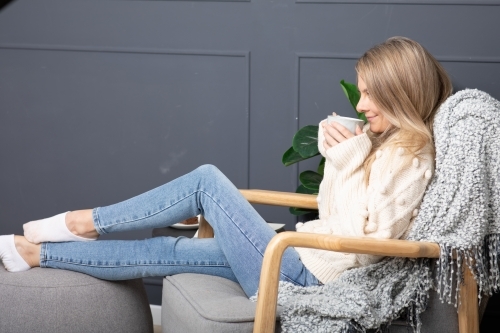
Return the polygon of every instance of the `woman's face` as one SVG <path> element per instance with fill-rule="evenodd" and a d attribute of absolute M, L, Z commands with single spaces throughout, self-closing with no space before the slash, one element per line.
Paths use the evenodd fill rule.
<path fill-rule="evenodd" d="M 390 126 L 389 122 L 371 99 L 365 83 L 362 78 L 358 75 L 357 79 L 358 83 L 358 88 L 360 92 L 361 96 L 356 108 L 359 113 L 364 113 L 370 125 L 370 130 L 374 133 L 382 133 Z"/>

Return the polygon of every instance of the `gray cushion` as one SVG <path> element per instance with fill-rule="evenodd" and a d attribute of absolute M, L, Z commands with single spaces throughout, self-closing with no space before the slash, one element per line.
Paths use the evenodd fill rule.
<path fill-rule="evenodd" d="M 107 332 L 153 332 L 153 326 L 151 312 L 141 279 L 115 282 L 100 280 L 84 274 L 68 271 L 44 268 L 35 268 L 25 272 L 9 273 L 0 264 L 0 332 L 5 333 L 34 332 L 41 333 L 66 332 L 70 333 L 87 332 L 94 332 L 98 333 Z"/>
<path fill-rule="evenodd" d="M 205 275 L 191 274 L 180 274 L 175 276 L 165 277 L 163 285 L 162 312 L 162 321 L 163 333 L 192 332 L 252 332 L 256 303 L 250 302 L 238 284 L 223 278 Z M 422 333 L 438 332 L 443 333 L 452 333 L 458 332 L 458 326 L 457 311 L 455 307 L 441 302 L 436 292 L 431 292 L 427 310 L 422 316 Z M 406 320 L 394 320 L 389 329 L 389 333 L 407 333 L 409 329 Z M 281 331 L 278 323 L 277 332 Z"/>
<path fill-rule="evenodd" d="M 238 283 L 219 277 L 196 274 L 181 274 L 173 276 L 165 277 L 163 285 L 162 312 L 162 323 L 163 333 L 182 332 L 252 332 L 255 313 L 256 303 L 249 300 Z"/>

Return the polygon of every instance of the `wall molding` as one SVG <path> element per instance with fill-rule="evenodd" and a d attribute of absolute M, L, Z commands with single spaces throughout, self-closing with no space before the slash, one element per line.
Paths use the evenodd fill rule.
<path fill-rule="evenodd" d="M 149 54 L 181 55 L 209 56 L 242 57 L 248 57 L 250 52 L 248 51 L 210 50 L 182 49 L 141 48 L 119 47 L 87 46 L 59 45 L 40 44 L 0 43 L 0 49 L 27 50 L 56 51 L 79 52 L 115 53 Z"/>
<path fill-rule="evenodd" d="M 407 1 L 401 0 L 394 0 L 390 1 L 380 0 L 355 0 L 351 1 L 341 0 L 296 0 L 295 3 L 310 4 L 366 4 L 401 5 L 452 5 L 475 6 L 500 6 L 500 1 L 496 0 L 481 0 L 477 1 L 465 0 L 408 0 Z"/>
<path fill-rule="evenodd" d="M 57 45 L 41 44 L 0 43 L 0 50 L 6 50 L 49 51 L 72 52 L 108 53 L 142 54 L 165 55 L 198 56 L 219 57 L 237 57 L 244 58 L 245 64 L 245 75 L 244 79 L 245 85 L 244 90 L 246 91 L 245 98 L 245 106 L 246 122 L 245 126 L 247 131 L 247 144 L 246 148 L 247 162 L 246 166 L 248 170 L 242 170 L 247 173 L 246 188 L 250 186 L 250 139 L 251 134 L 250 129 L 250 91 L 251 87 L 250 64 L 250 51 L 216 50 L 175 49 L 147 48 L 114 47 L 92 46 Z"/>
<path fill-rule="evenodd" d="M 317 59 L 344 59 L 355 60 L 359 59 L 362 55 L 360 52 L 359 54 L 353 53 L 333 53 L 311 52 L 295 52 L 296 57 L 296 61 L 301 61 L 299 60 L 304 58 Z M 481 56 L 443 56 L 435 55 L 436 59 L 441 62 L 454 62 L 477 63 L 500 63 L 500 56 L 487 57 Z"/>

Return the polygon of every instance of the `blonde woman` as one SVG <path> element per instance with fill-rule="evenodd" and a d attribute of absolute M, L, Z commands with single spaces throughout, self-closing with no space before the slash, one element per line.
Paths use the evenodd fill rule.
<path fill-rule="evenodd" d="M 24 236 L 0 236 L 0 256 L 6 269 L 12 272 L 24 271 L 36 266 L 77 271 L 105 279 L 116 280 L 150 276 L 164 276 L 188 272 L 221 276 L 238 282 L 249 297 L 256 293 L 264 251 L 274 232 L 224 175 L 213 166 L 205 165 L 164 185 L 128 200 L 110 206 L 64 213 L 45 219 L 24 224 Z M 358 86 L 362 96 L 356 109 L 366 115 L 369 125 L 353 134 L 341 125 L 321 123 L 318 138 L 319 151 L 326 158 L 325 175 L 319 191 L 319 219 L 296 226 L 299 232 L 304 232 L 385 238 L 403 238 L 418 211 L 420 202 L 433 170 L 432 120 L 438 107 L 451 93 L 451 83 L 443 68 L 421 45 L 407 38 L 395 37 L 369 50 L 357 62 Z M 283 258 L 280 279 L 302 286 L 318 285 L 330 282 L 347 269 L 376 262 L 379 258 L 373 256 L 337 253 L 310 249 L 287 249 Z M 211 222 L 217 236 L 213 239 L 197 239 L 162 237 L 137 241 L 94 241 L 102 234 L 121 231 L 168 226 L 201 213 Z"/>

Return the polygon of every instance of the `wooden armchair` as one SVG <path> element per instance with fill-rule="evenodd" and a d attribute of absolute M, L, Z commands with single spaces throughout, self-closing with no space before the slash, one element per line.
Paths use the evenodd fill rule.
<path fill-rule="evenodd" d="M 351 253 L 357 253 L 387 256 L 395 256 L 415 258 L 421 257 L 438 258 L 440 254 L 439 245 L 435 243 L 400 240 L 384 240 L 369 238 L 362 238 L 340 237 L 325 235 L 290 232 L 284 232 L 275 236 L 268 245 L 265 253 L 260 280 L 257 307 L 254 326 L 254 333 L 274 332 L 276 321 L 275 317 L 277 306 L 277 298 L 280 266 L 283 253 L 289 247 L 304 247 Z M 479 325 L 478 291 L 476 281 L 466 264 L 460 266 L 464 269 L 464 278 L 460 293 L 461 300 L 458 310 L 459 333 L 479 333 Z M 317 209 L 316 196 L 312 195 L 259 190 L 239 190 L 250 203 Z M 213 230 L 207 221 L 201 218 L 198 236 L 201 238 L 214 236 Z"/>

